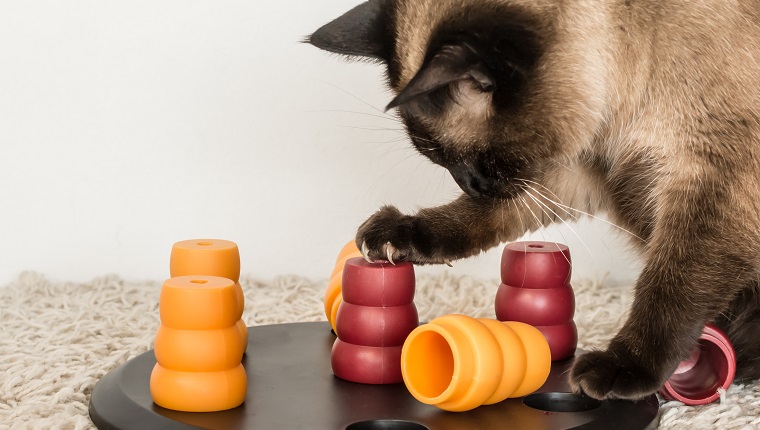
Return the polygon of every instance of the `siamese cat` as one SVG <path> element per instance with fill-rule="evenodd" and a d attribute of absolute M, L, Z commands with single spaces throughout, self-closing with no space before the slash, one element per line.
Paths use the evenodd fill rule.
<path fill-rule="evenodd" d="M 355 238 L 367 258 L 435 265 L 471 256 L 564 218 L 601 213 L 625 230 L 646 263 L 635 285 L 634 301 L 627 320 L 605 349 L 578 356 L 569 376 L 574 391 L 596 398 L 638 399 L 657 391 L 694 347 L 705 323 L 715 323 L 729 335 L 738 355 L 738 378 L 758 378 L 760 369 L 760 1 L 692 0 L 369 0 L 316 31 L 306 40 L 319 48 L 351 58 L 375 60 L 385 66 L 393 98 L 387 107 L 396 111 L 418 152 L 448 170 L 464 194 L 448 204 L 406 215 L 390 205 L 381 208 L 360 227 Z"/>

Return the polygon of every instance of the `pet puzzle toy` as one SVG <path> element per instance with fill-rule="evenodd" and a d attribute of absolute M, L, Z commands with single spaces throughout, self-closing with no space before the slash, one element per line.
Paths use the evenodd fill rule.
<path fill-rule="evenodd" d="M 441 317 L 419 328 L 414 299 L 415 278 L 412 264 L 366 263 L 351 242 L 338 257 L 325 300 L 325 313 L 336 323 L 337 341 L 324 322 L 269 325 L 251 328 L 248 346 L 256 345 L 255 357 L 236 348 L 231 325 L 241 316 L 242 302 L 231 299 L 242 291 L 230 286 L 240 269 L 224 272 L 189 273 L 172 270 L 172 276 L 189 274 L 189 279 L 219 286 L 219 295 L 198 300 L 182 299 L 182 306 L 191 306 L 187 312 L 171 312 L 164 316 L 154 351 L 145 352 L 107 373 L 93 388 L 89 407 L 90 417 L 99 429 L 167 428 L 172 430 L 291 428 L 360 429 L 517 429 L 624 428 L 634 430 L 653 430 L 657 425 L 659 403 L 654 394 L 638 401 L 612 400 L 599 401 L 572 393 L 567 377 L 574 358 L 551 362 L 551 349 L 539 330 L 523 323 L 473 319 L 462 316 Z M 504 285 L 549 294 L 529 279 L 547 275 L 531 256 L 532 271 L 503 276 Z M 545 260 L 569 291 L 569 252 L 566 259 Z M 188 413 L 201 403 L 206 406 L 226 396 L 229 402 L 215 405 L 216 412 Z M 206 356 L 202 351 L 222 349 L 221 344 L 230 345 L 229 354 Z M 205 319 L 203 311 L 210 307 L 228 309 Z M 242 353 L 242 365 L 226 371 L 210 371 L 209 365 L 219 368 L 238 364 Z M 568 326 L 573 317 L 565 302 L 563 325 Z M 204 335 L 210 338 L 191 341 L 193 332 L 219 332 Z M 201 384 L 208 389 L 197 396 L 191 393 Z M 210 241 L 197 241 L 189 247 L 207 247 Z M 698 364 L 713 353 L 707 352 L 694 359 Z M 181 278 L 171 278 L 164 287 L 169 288 Z M 557 325 L 558 320 L 544 320 L 547 326 Z M 232 279 L 204 277 L 221 274 Z M 170 353 L 183 349 L 188 352 L 174 356 Z M 213 321 L 211 325 L 201 325 L 200 320 Z M 168 383 L 153 384 L 163 377 Z M 196 348 L 201 343 L 216 346 Z M 216 400 L 202 400 L 213 394 Z M 202 284 L 191 283 L 199 291 Z M 243 401 L 246 407 L 233 407 Z"/>

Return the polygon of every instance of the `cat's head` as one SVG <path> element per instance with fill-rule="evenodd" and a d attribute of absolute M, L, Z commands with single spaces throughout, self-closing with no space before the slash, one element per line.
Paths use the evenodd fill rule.
<path fill-rule="evenodd" d="M 376 60 L 386 65 L 389 85 L 396 95 L 387 107 L 397 109 L 416 148 L 434 162 L 448 169 L 465 193 L 477 197 L 506 198 L 514 195 L 529 181 L 538 180 L 551 163 L 564 163 L 589 145 L 603 120 L 605 85 L 604 51 L 596 36 L 600 12 L 582 4 L 595 2 L 546 0 L 369 0 L 315 32 L 307 41 L 319 48 L 350 57 Z"/>

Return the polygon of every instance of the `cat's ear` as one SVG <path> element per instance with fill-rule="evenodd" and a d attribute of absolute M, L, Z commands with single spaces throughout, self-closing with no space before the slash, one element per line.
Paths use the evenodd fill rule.
<path fill-rule="evenodd" d="M 469 80 L 473 82 L 477 88 L 484 92 L 491 92 L 495 90 L 495 82 L 493 76 L 484 63 L 482 55 L 473 47 L 465 42 L 443 45 L 437 52 L 424 63 L 422 67 L 409 83 L 390 103 L 386 109 L 390 109 L 404 104 L 416 98 L 429 93 L 437 89 L 458 81 Z"/>
<path fill-rule="evenodd" d="M 386 0 L 370 0 L 363 3 L 331 22 L 323 26 L 306 39 L 307 42 L 323 50 L 344 55 L 371 58 L 388 61 L 388 48 L 386 43 L 387 35 Z"/>

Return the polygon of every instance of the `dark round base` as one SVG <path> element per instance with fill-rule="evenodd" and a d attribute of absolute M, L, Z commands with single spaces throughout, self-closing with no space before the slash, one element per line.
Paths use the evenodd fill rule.
<path fill-rule="evenodd" d="M 636 403 L 627 401 L 599 401 L 570 394 L 566 379 L 567 371 L 572 359 L 554 363 L 548 380 L 538 393 L 519 399 L 510 399 L 496 405 L 484 406 L 465 413 L 451 413 L 420 403 L 410 395 L 403 384 L 387 385 L 365 385 L 345 381 L 333 376 L 330 363 L 331 349 L 335 338 L 328 323 L 297 323 L 250 328 L 248 350 L 242 361 L 248 373 L 248 391 L 245 404 L 232 410 L 210 413 L 187 413 L 168 410 L 153 404 L 149 389 L 150 372 L 156 362 L 153 350 L 141 355 L 108 373 L 94 388 L 89 407 L 90 415 L 97 428 L 113 430 L 152 429 L 181 430 L 201 428 L 214 429 L 249 429 L 368 430 L 441 429 L 445 430 L 472 429 L 601 429 L 632 430 L 655 429 L 658 419 L 658 401 L 654 395 Z"/>

